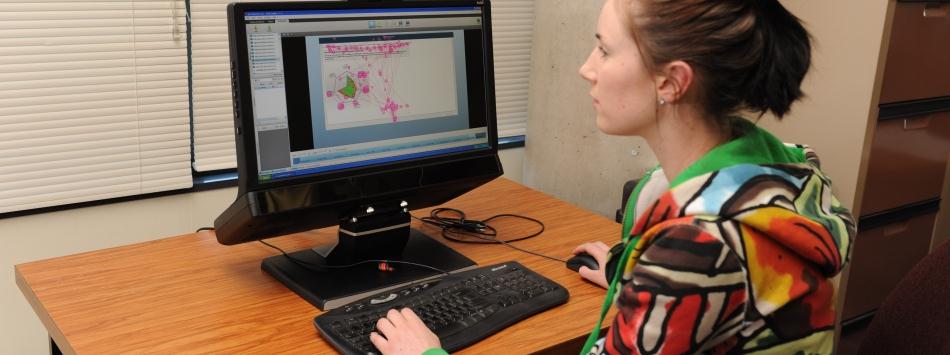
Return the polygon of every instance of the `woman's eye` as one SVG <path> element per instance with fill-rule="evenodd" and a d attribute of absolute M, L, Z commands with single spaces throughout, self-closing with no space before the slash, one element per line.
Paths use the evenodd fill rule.
<path fill-rule="evenodd" d="M 597 46 L 598 50 L 601 52 L 601 56 L 603 57 L 607 56 L 607 52 L 606 51 L 602 46 Z"/>

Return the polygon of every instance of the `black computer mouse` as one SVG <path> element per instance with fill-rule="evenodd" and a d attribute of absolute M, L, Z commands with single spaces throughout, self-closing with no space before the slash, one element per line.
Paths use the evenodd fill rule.
<path fill-rule="evenodd" d="M 578 272 L 581 266 L 586 266 L 592 270 L 599 270 L 599 265 L 594 257 L 586 253 L 580 253 L 570 258 L 566 262 L 566 267 L 576 272 Z"/>

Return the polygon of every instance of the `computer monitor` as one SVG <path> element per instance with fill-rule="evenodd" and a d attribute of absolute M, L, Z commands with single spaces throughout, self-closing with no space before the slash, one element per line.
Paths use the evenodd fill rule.
<path fill-rule="evenodd" d="M 498 158 L 489 5 L 485 0 L 424 1 L 410 0 L 352 0 L 328 2 L 235 3 L 228 6 L 228 17 L 239 185 L 237 200 L 214 221 L 218 242 L 230 245 L 336 225 L 341 226 L 337 243 L 264 259 L 262 268 L 313 304 L 326 310 L 374 293 L 440 274 L 436 269 L 452 272 L 474 267 L 472 260 L 410 228 L 410 210 L 444 203 L 503 174 Z M 403 260 L 382 273 L 375 263 L 347 267 L 363 260 Z M 409 262 L 436 268 L 412 266 Z"/>

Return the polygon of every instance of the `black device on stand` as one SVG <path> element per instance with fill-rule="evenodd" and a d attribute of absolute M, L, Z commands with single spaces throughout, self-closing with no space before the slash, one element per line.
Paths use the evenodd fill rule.
<path fill-rule="evenodd" d="M 229 5 L 228 16 L 239 186 L 237 199 L 214 222 L 218 242 L 231 245 L 336 225 L 340 226 L 338 242 L 265 259 L 261 267 L 318 308 L 329 309 L 369 295 L 441 274 L 473 268 L 476 263 L 410 227 L 410 210 L 444 203 L 503 174 L 498 157 L 489 8 L 487 1 L 388 1 L 352 0 L 327 2 L 237 3 Z M 394 261 L 384 272 L 374 260 Z"/>

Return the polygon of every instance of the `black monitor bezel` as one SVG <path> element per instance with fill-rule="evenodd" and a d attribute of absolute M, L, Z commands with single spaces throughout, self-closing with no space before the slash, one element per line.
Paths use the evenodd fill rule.
<path fill-rule="evenodd" d="M 251 89 L 245 21 L 245 13 L 255 11 L 283 11 L 390 8 L 459 7 L 476 6 L 482 8 L 482 43 L 492 43 L 489 0 L 468 0 L 454 1 L 436 0 L 416 1 L 410 0 L 398 1 L 351 0 L 336 2 L 284 2 L 262 3 L 233 3 L 228 6 L 228 23 L 231 55 L 231 78 L 233 94 L 236 145 L 239 194 L 314 182 L 337 179 L 389 170 L 482 156 L 498 155 L 498 138 L 494 88 L 493 54 L 491 46 L 485 46 L 483 56 L 486 125 L 488 129 L 489 148 L 434 156 L 410 159 L 298 176 L 263 182 L 259 182 L 257 151 L 252 102 L 249 93 Z"/>

